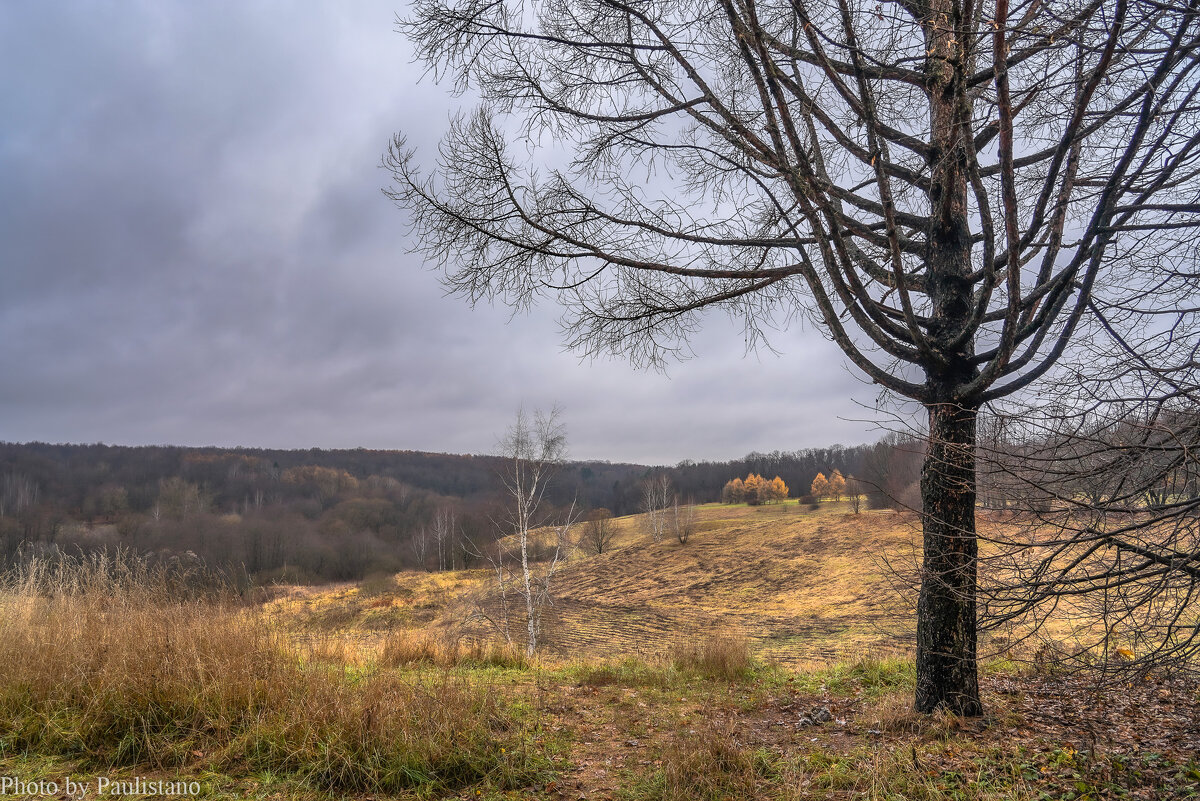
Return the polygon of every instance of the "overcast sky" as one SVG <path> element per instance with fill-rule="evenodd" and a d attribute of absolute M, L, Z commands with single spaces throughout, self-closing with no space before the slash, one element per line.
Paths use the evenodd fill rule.
<path fill-rule="evenodd" d="M 880 433 L 862 421 L 876 397 L 816 330 L 794 327 L 771 340 L 780 353 L 746 354 L 740 328 L 716 313 L 693 345 L 697 357 L 662 374 L 638 371 L 619 361 L 585 361 L 563 349 L 553 304 L 511 320 L 507 308 L 474 308 L 444 295 L 437 276 L 409 251 L 405 216 L 380 194 L 389 177 L 378 166 L 391 135 L 400 130 L 430 155 L 457 100 L 422 74 L 393 24 L 402 0 L 312 3 L 119 1 L 0 3 L 0 440 L 279 447 L 363 447 L 489 453 L 517 408 L 562 405 L 573 458 L 662 463 L 873 440 Z"/>

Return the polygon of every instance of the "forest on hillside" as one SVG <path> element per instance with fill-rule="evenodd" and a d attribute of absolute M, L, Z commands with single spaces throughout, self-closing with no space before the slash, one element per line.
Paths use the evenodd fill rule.
<path fill-rule="evenodd" d="M 447 569 L 472 566 L 488 543 L 506 533 L 495 522 L 505 501 L 499 476 L 501 457 L 376 450 L 286 450 L 0 443 L 0 558 L 5 562 L 48 552 L 89 552 L 118 547 L 163 558 L 189 558 L 223 569 L 230 568 L 261 581 L 356 580 L 373 571 L 406 569 Z M 800 496 L 818 472 L 860 476 L 878 490 L 876 504 L 913 497 L 919 453 L 907 441 L 894 437 L 872 445 L 755 453 L 727 462 L 682 462 L 670 468 L 583 460 L 562 465 L 547 493 L 547 513 L 574 502 L 584 510 L 604 508 L 619 516 L 639 512 L 645 482 L 651 477 L 665 474 L 681 503 L 717 502 L 726 481 L 750 473 L 781 477 Z"/>

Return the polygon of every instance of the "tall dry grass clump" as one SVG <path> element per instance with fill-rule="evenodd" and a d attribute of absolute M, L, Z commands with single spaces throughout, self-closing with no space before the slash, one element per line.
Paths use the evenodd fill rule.
<path fill-rule="evenodd" d="M 751 799 L 765 797 L 760 791 L 777 773 L 775 761 L 767 752 L 749 748 L 738 741 L 737 733 L 727 721 L 704 720 L 694 727 L 676 732 L 659 755 L 658 766 L 637 789 L 637 797 L 651 801 L 694 801 L 698 799 Z"/>
<path fill-rule="evenodd" d="M 670 659 L 676 669 L 712 678 L 738 680 L 746 677 L 754 666 L 748 640 L 744 635 L 730 631 L 716 631 L 711 634 L 676 640 L 670 651 Z"/>
<path fill-rule="evenodd" d="M 384 667 L 401 667 L 424 664 L 442 667 L 454 667 L 462 665 L 477 667 L 524 668 L 530 666 L 530 659 L 523 649 L 511 644 L 486 640 L 465 639 L 448 636 L 435 637 L 428 633 L 399 630 L 388 635 L 381 646 L 378 658 L 379 664 Z"/>
<path fill-rule="evenodd" d="M 501 786 L 521 786 L 545 768 L 545 759 L 526 750 L 527 728 L 484 689 L 448 672 L 407 680 L 391 673 L 349 677 L 344 667 L 306 663 L 251 609 L 232 593 L 196 589 L 188 577 L 127 558 L 102 556 L 32 563 L 5 578 L 0 597 L 0 753 L 21 750 L 69 755 L 102 764 L 145 764 L 157 767 L 247 768 L 291 774 L 327 791 L 382 792 L 415 787 L 452 788 L 487 780 Z"/>

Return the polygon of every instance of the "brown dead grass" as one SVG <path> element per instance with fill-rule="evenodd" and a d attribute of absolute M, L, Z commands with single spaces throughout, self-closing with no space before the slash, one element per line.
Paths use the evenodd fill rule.
<path fill-rule="evenodd" d="M 694 637 L 715 630 L 739 632 L 750 640 L 752 653 L 792 666 L 819 664 L 871 650 L 905 648 L 911 635 L 909 607 L 894 594 L 888 568 L 878 557 L 883 553 L 901 561 L 912 551 L 913 519 L 891 513 L 846 514 L 830 503 L 814 514 L 793 504 L 762 507 L 703 506 L 696 511 L 700 529 L 685 546 L 671 540 L 653 544 L 645 534 L 627 539 L 612 552 L 567 564 L 558 577 L 554 609 L 543 641 L 552 652 L 569 657 L 617 653 L 648 658 L 671 649 L 676 639 Z"/>
<path fill-rule="evenodd" d="M 379 652 L 377 663 L 383 667 L 397 667 L 427 664 L 442 667 L 454 667 L 462 665 L 519 668 L 527 667 L 530 661 L 523 650 L 513 644 L 484 640 L 451 638 L 430 633 L 399 630 L 388 635 Z"/>
<path fill-rule="evenodd" d="M 270 619 L 226 596 L 174 597 L 151 577 L 93 565 L 78 576 L 25 576 L 0 594 L 0 761 L 17 754 L 65 755 L 106 771 L 116 764 L 193 774 L 216 770 L 227 776 L 282 774 L 317 796 L 487 797 L 668 799 L 699 798 L 844 801 L 849 798 L 984 801 L 1065 796 L 1085 782 L 1091 798 L 1185 798 L 1200 792 L 1194 724 L 1200 709 L 1194 686 L 1146 685 L 1100 697 L 1083 685 L 1005 674 L 984 675 L 985 720 L 919 716 L 911 712 L 912 662 L 867 658 L 811 674 L 761 669 L 751 657 L 764 643 L 745 636 L 747 615 L 796 602 L 767 594 L 738 596 L 731 582 L 706 585 L 718 597 L 742 599 L 732 626 L 663 631 L 658 660 L 617 660 L 618 648 L 583 650 L 575 667 L 493 671 L 489 645 L 446 635 L 455 628 L 397 629 L 364 645 L 363 632 L 301 629 L 285 633 Z M 811 543 L 806 559 L 844 557 L 847 544 L 818 536 L 854 522 L 832 513 L 814 516 L 717 509 L 741 522 L 706 532 L 685 547 L 632 545 L 625 550 L 660 556 L 657 566 L 694 583 L 714 580 L 697 565 L 732 571 L 773 548 L 781 563 L 790 545 Z M 572 566 L 563 587 L 595 590 L 606 612 L 618 608 L 619 582 L 652 579 L 653 568 L 623 568 L 606 577 L 584 574 L 601 559 Z M 417 598 L 422 604 L 463 576 L 400 576 L 396 585 L 353 612 L 365 616 L 381 598 L 400 608 Z M 677 625 L 671 604 L 685 592 L 666 584 L 639 589 L 625 584 L 630 627 L 644 626 L 648 608 Z M 343 587 L 291 599 L 329 605 L 360 597 L 358 587 Z M 880 518 L 861 535 L 878 548 L 891 536 Z M 873 575 L 862 567 L 837 581 Z M 697 602 L 709 621 L 722 616 Z M 753 571 L 734 575 L 757 582 Z M 293 797 L 290 785 L 275 797 Z"/>
<path fill-rule="evenodd" d="M 569 661 L 630 656 L 651 661 L 669 656 L 678 640 L 698 639 L 717 629 L 747 638 L 751 655 L 795 669 L 815 668 L 868 655 L 880 657 L 910 653 L 914 636 L 914 593 L 904 589 L 905 577 L 915 575 L 921 537 L 916 515 L 886 511 L 852 512 L 848 503 L 823 503 L 817 511 L 789 503 L 755 507 L 710 504 L 696 508 L 697 531 L 685 546 L 673 540 L 652 543 L 639 514 L 613 519 L 616 547 L 600 556 L 574 552 L 555 577 L 553 606 L 546 611 L 541 657 Z M 503 639 L 473 612 L 480 605 L 498 619 L 498 599 L 489 595 L 490 574 L 483 570 L 438 573 L 401 572 L 391 584 L 376 580 L 368 590 L 350 585 L 325 589 L 297 588 L 267 607 L 287 631 L 309 638 L 324 631 L 358 639 L 362 651 L 378 650 L 393 631 L 431 632 L 435 639 Z M 1002 527 L 1003 521 L 981 511 L 980 527 Z"/>
<path fill-rule="evenodd" d="M 726 720 L 705 719 L 688 728 L 682 728 L 669 737 L 659 756 L 660 767 L 641 788 L 642 797 L 648 801 L 693 801 L 697 799 L 724 798 L 752 799 L 758 796 L 758 788 L 776 772 L 769 755 L 743 746 L 738 730 Z"/>
<path fill-rule="evenodd" d="M 88 764 L 269 772 L 289 775 L 316 789 L 341 792 L 395 792 L 408 788 L 447 789 L 484 781 L 499 787 L 526 785 L 545 763 L 524 748 L 525 730 L 487 688 L 445 671 L 412 677 L 352 670 L 344 653 L 329 645 L 301 656 L 264 618 L 232 596 L 209 593 L 181 596 L 173 579 L 131 560 L 100 558 L 35 564 L 0 586 L 0 755 L 30 753 L 78 758 Z"/>
<path fill-rule="evenodd" d="M 677 640 L 671 650 L 671 661 L 677 669 L 712 678 L 735 680 L 746 677 L 753 666 L 748 640 L 740 633 L 719 631 L 706 636 Z"/>

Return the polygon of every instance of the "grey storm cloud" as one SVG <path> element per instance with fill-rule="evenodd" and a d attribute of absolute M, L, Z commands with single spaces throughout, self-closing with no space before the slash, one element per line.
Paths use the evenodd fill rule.
<path fill-rule="evenodd" d="M 877 433 L 853 418 L 867 416 L 849 400 L 874 401 L 873 391 L 848 371 L 838 351 L 810 328 L 781 332 L 771 340 L 781 354 L 746 354 L 740 328 L 719 314 L 693 343 L 697 357 L 660 374 L 639 372 L 619 360 L 588 360 L 563 352 L 553 303 L 521 316 L 448 298 L 407 241 L 406 220 L 379 192 L 389 178 L 377 165 L 393 132 L 402 131 L 430 159 L 456 101 L 423 74 L 392 24 L 404 7 L 380 2 L 304 4 L 262 2 L 226 4 L 159 2 L 17 3 L 0 5 L 0 393 L 0 440 L 284 447 L 375 447 L 467 452 L 489 452 L 518 407 L 563 406 L 574 457 L 662 463 L 870 439 Z"/>

